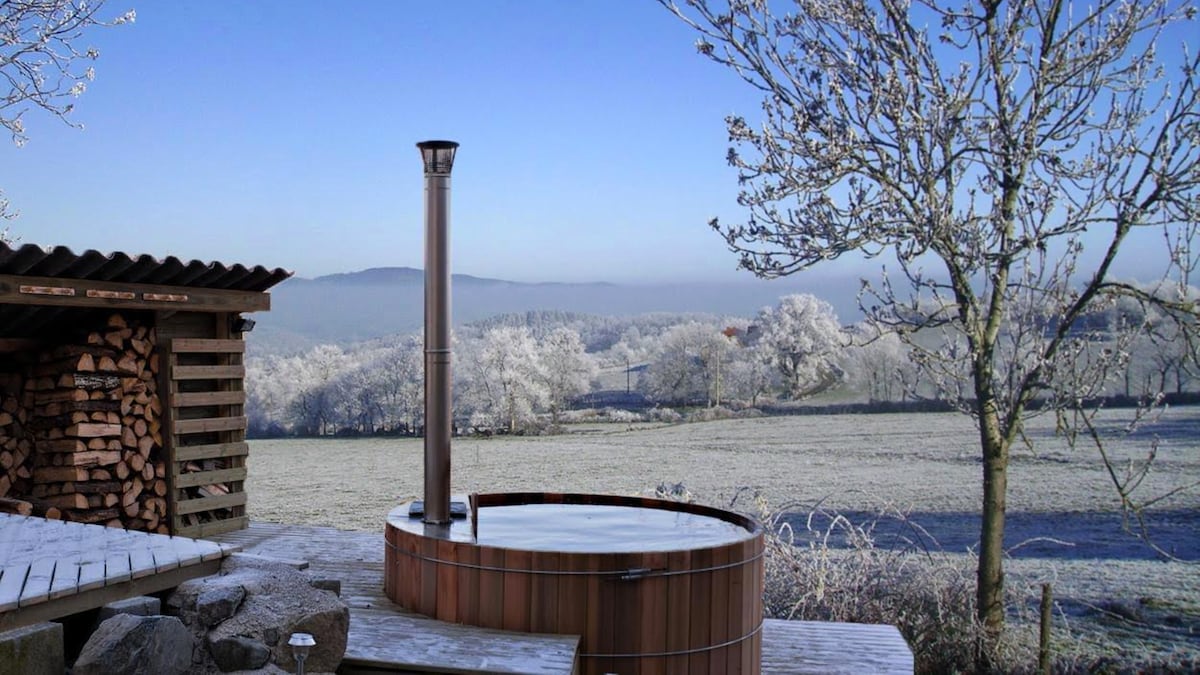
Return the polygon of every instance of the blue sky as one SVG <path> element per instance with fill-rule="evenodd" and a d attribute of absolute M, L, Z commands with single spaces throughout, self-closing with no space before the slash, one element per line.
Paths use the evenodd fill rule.
<path fill-rule="evenodd" d="M 452 265 L 455 272 L 522 281 L 719 282 L 752 279 L 706 224 L 711 217 L 740 222 L 735 171 L 726 165 L 726 114 L 756 115 L 759 97 L 733 74 L 696 54 L 692 31 L 652 0 L 462 0 L 454 2 L 384 2 L 109 0 L 104 11 L 113 16 L 135 7 L 137 23 L 93 32 L 88 41 L 102 50 L 95 79 L 72 115 L 82 132 L 34 110 L 24 118 L 30 139 L 26 147 L 0 146 L 0 187 L 21 215 L 9 225 L 22 242 L 284 267 L 306 277 L 379 266 L 422 266 L 422 171 L 415 142 L 440 137 L 462 143 L 452 179 Z M 841 260 L 804 275 L 813 290 L 878 266 Z M 1133 242 L 1129 274 L 1136 274 L 1143 242 Z"/>
<path fill-rule="evenodd" d="M 731 74 L 696 55 L 690 31 L 654 2 L 624 0 L 421 2 L 110 2 L 104 10 L 115 15 L 135 7 L 137 23 L 95 32 L 89 41 L 101 49 L 96 78 L 71 114 L 86 130 L 72 129 L 34 110 L 25 115 L 30 143 L 0 149 L 4 191 L 22 215 L 10 226 L 23 242 L 280 266 L 305 276 L 391 265 L 422 266 L 422 172 L 415 141 L 443 137 L 462 143 L 452 180 L 452 263 L 456 272 L 528 281 L 636 281 L 745 279 L 721 239 L 704 225 L 711 216 L 737 216 L 735 172 L 725 165 L 724 115 L 757 108 L 757 98 Z"/>

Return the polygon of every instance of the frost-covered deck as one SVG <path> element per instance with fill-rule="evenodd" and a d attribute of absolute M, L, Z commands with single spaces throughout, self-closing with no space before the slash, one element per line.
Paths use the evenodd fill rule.
<path fill-rule="evenodd" d="M 342 599 L 350 606 L 351 618 L 347 648 L 340 673 L 403 671 L 572 673 L 574 669 L 576 637 L 533 635 L 488 630 L 440 622 L 406 611 L 391 603 L 383 592 L 384 545 L 382 533 L 356 532 L 324 527 L 295 526 L 253 522 L 249 529 L 217 535 L 214 540 L 240 546 L 247 553 L 284 559 L 305 560 L 316 575 L 342 581 Z M 767 620 L 763 628 L 763 673 L 913 673 L 914 664 L 911 651 L 895 626 Z"/>
<path fill-rule="evenodd" d="M 118 600 L 171 588 L 189 579 L 213 574 L 219 569 L 222 558 L 237 550 L 234 545 L 34 517 L 0 514 L 0 631 L 67 616 Z"/>

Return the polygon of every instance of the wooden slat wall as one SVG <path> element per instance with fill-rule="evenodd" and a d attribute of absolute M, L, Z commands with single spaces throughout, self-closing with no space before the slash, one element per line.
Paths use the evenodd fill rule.
<path fill-rule="evenodd" d="M 245 441 L 244 342 L 230 332 L 230 314 L 203 316 L 171 317 L 160 323 L 159 335 L 164 335 L 166 366 L 162 371 L 167 413 L 165 422 L 170 432 L 168 447 L 171 530 L 174 535 L 201 537 L 243 528 L 248 524 L 244 486 L 248 446 Z"/>

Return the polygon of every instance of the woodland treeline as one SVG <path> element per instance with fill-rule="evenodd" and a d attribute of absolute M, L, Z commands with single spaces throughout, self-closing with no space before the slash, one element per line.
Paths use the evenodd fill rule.
<path fill-rule="evenodd" d="M 898 337 L 868 323 L 842 326 L 828 304 L 809 294 L 787 295 L 752 318 L 665 313 L 618 317 L 542 311 L 503 315 L 459 327 L 453 336 L 455 428 L 460 432 L 539 433 L 579 418 L 680 420 L 679 409 L 764 409 L 775 414 L 797 405 L 864 403 L 943 402 L 948 378 L 926 372 Z M 253 436 L 413 434 L 421 432 L 423 407 L 422 336 L 397 335 L 348 346 L 322 345 L 292 355 L 254 355 L 253 345 L 246 365 L 250 432 Z M 1196 357 L 1174 333 L 1174 323 L 1129 302 L 1095 313 L 1082 323 L 1080 344 L 1125 353 L 1124 367 L 1109 374 L 1106 388 L 1086 395 L 1143 398 L 1194 391 L 1200 379 Z M 961 338 L 951 332 L 930 330 L 920 340 L 945 350 L 962 349 Z M 1037 321 L 1039 331 L 1055 329 L 1054 316 Z"/>

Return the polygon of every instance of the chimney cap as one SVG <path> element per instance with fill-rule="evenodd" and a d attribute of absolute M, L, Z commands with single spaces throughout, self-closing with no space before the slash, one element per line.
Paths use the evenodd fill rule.
<path fill-rule="evenodd" d="M 429 140 L 416 143 L 423 158 L 425 174 L 450 174 L 452 169 L 456 151 L 459 143 L 446 140 Z"/>

